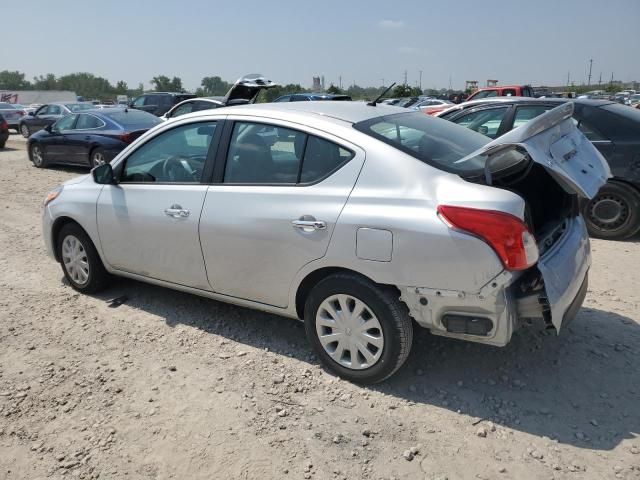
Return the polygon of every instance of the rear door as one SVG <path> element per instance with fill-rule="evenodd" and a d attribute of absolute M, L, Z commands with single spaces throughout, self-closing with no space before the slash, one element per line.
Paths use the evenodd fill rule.
<path fill-rule="evenodd" d="M 99 132 L 106 125 L 104 121 L 95 115 L 87 113 L 79 114 L 73 130 L 69 132 L 65 135 L 68 153 L 72 156 L 77 163 L 88 163 L 91 145 L 100 140 Z"/>
<path fill-rule="evenodd" d="M 105 185 L 98 198 L 96 215 L 100 240 L 105 259 L 113 268 L 155 279 L 204 290 L 211 290 L 207 279 L 198 231 L 200 215 L 208 186 L 204 182 L 205 170 L 215 155 L 220 132 L 217 122 L 200 120 L 168 127 L 148 139 L 114 167 L 120 183 L 113 185 Z"/>
<path fill-rule="evenodd" d="M 208 190 L 201 218 L 200 236 L 209 282 L 215 292 L 280 307 L 287 307 L 289 288 L 296 273 L 306 264 L 325 255 L 337 219 L 353 187 L 364 161 L 364 152 L 358 148 L 323 133 L 300 131 L 298 125 L 282 122 L 265 124 L 238 119 L 228 131 L 229 145 L 216 162 L 215 183 Z"/>

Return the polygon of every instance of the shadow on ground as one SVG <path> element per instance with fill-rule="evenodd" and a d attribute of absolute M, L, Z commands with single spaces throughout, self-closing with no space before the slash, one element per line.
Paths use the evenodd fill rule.
<path fill-rule="evenodd" d="M 506 348 L 498 348 L 436 337 L 421 329 L 417 330 L 411 355 L 403 368 L 383 384 L 363 388 L 413 402 L 447 409 L 479 420 L 483 419 L 540 437 L 547 436 L 561 443 L 590 449 L 611 450 L 624 439 L 636 437 L 640 430 L 640 327 L 635 321 L 615 313 L 584 307 L 576 319 L 561 336 L 534 326 L 520 329 Z M 318 363 L 306 340 L 303 324 L 277 316 L 230 305 L 130 280 L 122 280 L 98 297 L 105 301 L 127 294 L 126 305 L 161 317 L 170 326 L 181 324 L 219 335 L 256 348 L 269 350 L 314 365 Z"/>

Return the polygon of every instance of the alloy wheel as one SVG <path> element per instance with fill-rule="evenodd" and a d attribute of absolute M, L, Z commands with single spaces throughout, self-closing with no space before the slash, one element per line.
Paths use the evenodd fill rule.
<path fill-rule="evenodd" d="M 86 250 L 78 238 L 73 235 L 67 235 L 64 239 L 62 245 L 62 261 L 65 269 L 71 279 L 78 285 L 83 285 L 87 283 L 89 278 L 89 264 Z"/>
<path fill-rule="evenodd" d="M 316 332 L 321 345 L 327 354 L 337 363 L 347 368 L 355 370 L 361 370 L 369 368 L 376 364 L 382 355 L 384 344 L 384 339 L 381 324 L 369 306 L 360 300 L 350 295 L 338 294 L 326 298 L 319 307 L 316 314 Z"/>
<path fill-rule="evenodd" d="M 34 145 L 32 148 L 31 153 L 32 151 L 32 157 L 33 161 L 36 166 L 41 166 L 43 163 L 43 155 L 41 147 L 38 145 Z"/>
<path fill-rule="evenodd" d="M 28 138 L 30 136 L 30 132 L 29 128 L 26 124 L 22 124 L 20 127 L 20 131 L 24 138 Z"/>
<path fill-rule="evenodd" d="M 103 152 L 99 151 L 95 151 L 92 155 L 92 163 L 94 167 L 99 166 L 105 163 L 105 156 Z"/>

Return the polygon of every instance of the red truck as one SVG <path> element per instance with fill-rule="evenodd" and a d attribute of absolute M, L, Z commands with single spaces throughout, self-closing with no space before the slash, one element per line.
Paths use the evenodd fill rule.
<path fill-rule="evenodd" d="M 472 93 L 465 101 L 475 100 L 492 97 L 503 96 L 533 97 L 533 90 L 531 86 L 527 85 L 510 85 L 506 86 L 496 86 L 481 88 Z"/>

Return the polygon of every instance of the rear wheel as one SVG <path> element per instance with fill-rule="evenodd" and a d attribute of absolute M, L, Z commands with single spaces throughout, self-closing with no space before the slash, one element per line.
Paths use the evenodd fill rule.
<path fill-rule="evenodd" d="M 46 161 L 44 157 L 44 153 L 42 148 L 39 144 L 35 143 L 31 146 L 30 152 L 30 156 L 33 163 L 37 168 L 42 168 L 46 166 Z"/>
<path fill-rule="evenodd" d="M 584 208 L 583 212 L 589 233 L 592 237 L 606 239 L 625 239 L 630 237 L 640 230 L 640 193 L 632 187 L 622 183 L 614 182 L 609 182 L 602 187 L 598 193 Z"/>
<path fill-rule="evenodd" d="M 94 293 L 103 289 L 108 285 L 109 276 L 91 240 L 81 227 L 73 222 L 63 226 L 58 236 L 57 243 L 58 254 L 64 275 L 74 289 L 84 293 Z"/>
<path fill-rule="evenodd" d="M 92 168 L 99 166 L 105 163 L 106 163 L 106 158 L 104 150 L 101 148 L 95 148 L 95 149 L 91 151 L 90 158 L 90 163 Z"/>
<path fill-rule="evenodd" d="M 317 284 L 310 293 L 305 304 L 305 325 L 307 336 L 323 364 L 330 370 L 348 380 L 358 383 L 374 383 L 383 381 L 400 368 L 407 358 L 410 351 L 413 334 L 413 327 L 406 307 L 399 299 L 399 294 L 393 289 L 378 285 L 360 276 L 349 273 L 340 273 L 329 276 Z"/>
<path fill-rule="evenodd" d="M 20 133 L 22 134 L 24 138 L 28 138 L 30 135 L 31 134 L 30 129 L 27 124 L 21 124 L 19 128 Z"/>

